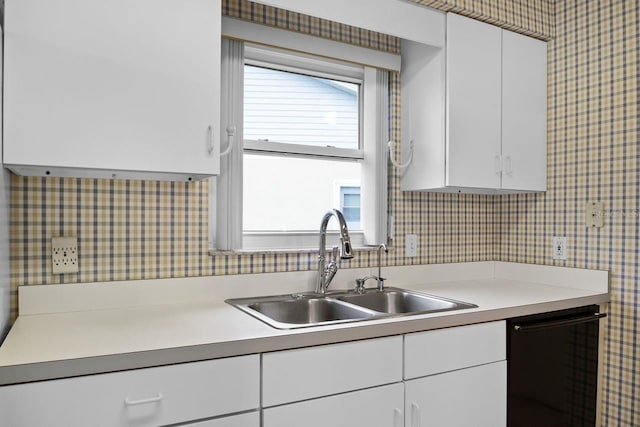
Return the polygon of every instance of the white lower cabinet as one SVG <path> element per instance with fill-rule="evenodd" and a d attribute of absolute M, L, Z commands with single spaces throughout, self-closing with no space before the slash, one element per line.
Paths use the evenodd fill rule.
<path fill-rule="evenodd" d="M 409 334 L 405 336 L 404 347 L 404 379 L 411 379 L 499 361 L 506 359 L 506 325 L 504 321 L 497 321 L 450 328 L 440 329 Z"/>
<path fill-rule="evenodd" d="M 143 427 L 173 425 L 196 427 L 402 427 L 506 427 L 506 322 L 500 321 L 335 344 L 120 372 L 0 387 L 0 424 L 10 426 L 85 427 Z"/>
<path fill-rule="evenodd" d="M 437 426 L 442 427 L 506 427 L 507 372 L 506 359 L 506 322 L 497 321 L 409 334 L 405 336 L 404 359 L 405 397 L 405 427 Z"/>
<path fill-rule="evenodd" d="M 404 385 L 399 383 L 321 398 L 265 409 L 263 413 L 263 427 L 328 427 L 352 427 L 356 426 L 377 427 L 399 427 L 403 426 Z M 384 369 L 384 365 L 379 368 Z"/>
<path fill-rule="evenodd" d="M 272 406 L 353 391 L 402 381 L 402 367 L 403 343 L 402 336 L 389 337 L 334 344 L 268 353 L 263 354 L 262 358 L 262 402 L 264 407 Z"/>
<path fill-rule="evenodd" d="M 406 382 L 405 421 L 405 427 L 424 427 L 428 426 L 449 427 L 506 427 L 506 360 L 489 364 L 454 371 L 412 380 Z"/>
<path fill-rule="evenodd" d="M 263 354 L 263 427 L 298 427 L 352 426 L 459 427 L 506 427 L 506 325 L 504 321 L 498 321 L 420 332 L 399 336 L 328 345 Z"/>
<path fill-rule="evenodd" d="M 0 387 L 0 418 L 2 425 L 13 426 L 82 427 L 89 426 L 96 427 L 105 426 L 142 427 L 181 423 L 259 409 L 260 377 L 259 355 L 230 358 L 74 378 Z M 227 426 L 221 419 L 211 426 Z"/>

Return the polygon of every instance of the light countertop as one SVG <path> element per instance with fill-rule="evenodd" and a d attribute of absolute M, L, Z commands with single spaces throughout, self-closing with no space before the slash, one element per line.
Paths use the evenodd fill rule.
<path fill-rule="evenodd" d="M 275 329 L 223 302 L 228 297 L 308 291 L 313 279 L 313 272 L 253 275 L 148 281 L 25 287 L 20 294 L 20 315 L 0 349 L 0 385 L 59 378 L 186 362 L 393 335 L 495 320 L 592 304 L 603 304 L 609 301 L 607 272 L 507 263 L 485 262 L 429 266 L 384 268 L 388 286 L 400 287 L 476 304 L 477 308 L 404 317 L 389 318 L 292 330 Z M 370 269 L 340 270 L 344 288 L 355 278 L 369 273 Z M 279 283 L 267 288 L 265 283 Z"/>

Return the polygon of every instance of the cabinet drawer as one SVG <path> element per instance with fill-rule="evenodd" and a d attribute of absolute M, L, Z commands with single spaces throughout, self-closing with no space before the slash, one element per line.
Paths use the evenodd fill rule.
<path fill-rule="evenodd" d="M 37 426 L 41 425 L 66 427 L 83 426 L 154 426 L 188 421 L 259 408 L 259 355 L 239 357 L 144 369 L 76 378 L 0 387 L 0 411 L 2 422 L 14 426 Z"/>
<path fill-rule="evenodd" d="M 402 377 L 402 336 L 384 338 L 337 344 L 301 349 L 269 353 L 263 354 L 263 406 L 270 406 L 307 399 L 400 381 Z"/>
<path fill-rule="evenodd" d="M 430 375 L 502 360 L 506 359 L 506 325 L 504 321 L 493 322 L 436 330 L 405 335 L 405 365 L 404 378 L 407 379 Z"/>
<path fill-rule="evenodd" d="M 265 409 L 263 415 L 264 427 L 328 427 L 350 427 L 355 426 L 378 427 L 401 427 L 403 418 L 404 394 L 404 385 L 399 383 L 389 385 L 291 404 Z"/>

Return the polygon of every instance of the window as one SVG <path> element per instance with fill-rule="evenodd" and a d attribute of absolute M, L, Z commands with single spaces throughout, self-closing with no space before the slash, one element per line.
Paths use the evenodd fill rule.
<path fill-rule="evenodd" d="M 368 67 L 306 54 L 223 39 L 223 89 L 223 111 L 222 126 L 238 129 L 235 138 L 242 141 L 221 164 L 221 174 L 214 187 L 216 227 L 214 227 L 215 248 L 236 250 L 316 248 L 320 219 L 330 208 L 338 208 L 346 215 L 354 246 L 383 242 L 386 235 L 386 175 L 383 186 L 376 177 L 386 173 L 386 136 L 380 139 L 380 128 L 387 130 L 387 110 L 378 108 L 380 103 L 387 104 L 389 99 L 378 95 L 388 89 L 379 87 L 380 76 L 387 73 Z M 331 220 L 328 228 L 337 231 L 337 222 Z M 234 64 L 225 65 L 225 53 Z"/>
<path fill-rule="evenodd" d="M 363 156 L 361 137 L 363 67 L 329 62 L 294 54 L 245 45 L 243 113 L 244 154 L 243 161 L 243 248 L 286 247 L 293 234 L 300 241 L 306 233 L 312 241 L 305 245 L 314 244 L 320 219 L 328 209 L 341 207 L 334 199 L 334 183 L 348 180 L 360 183 Z M 349 229 L 355 236 L 361 231 L 359 222 Z M 337 223 L 331 220 L 329 230 L 338 230 Z"/>
<path fill-rule="evenodd" d="M 340 186 L 340 209 L 343 213 L 349 229 L 353 229 L 357 230 L 361 229 L 361 222 L 360 218 L 361 214 L 361 207 L 360 186 Z"/>
<path fill-rule="evenodd" d="M 303 69 L 296 72 L 274 69 L 278 65 L 268 64 L 264 66 L 248 65 L 255 62 L 248 62 L 244 69 L 244 137 L 246 141 L 294 144 L 316 147 L 331 147 L 358 150 L 360 146 L 360 107 L 359 102 L 362 80 L 343 81 L 306 74 Z M 253 145 L 253 149 L 260 149 L 259 146 Z"/>

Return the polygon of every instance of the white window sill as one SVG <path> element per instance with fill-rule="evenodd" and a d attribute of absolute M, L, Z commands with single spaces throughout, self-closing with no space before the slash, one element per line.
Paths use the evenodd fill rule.
<path fill-rule="evenodd" d="M 278 254 L 317 253 L 319 249 L 315 248 L 277 249 L 244 249 L 232 251 L 225 250 L 209 249 L 209 255 L 212 256 L 239 255 L 269 255 Z M 354 253 L 363 252 L 372 252 L 378 250 L 378 246 L 359 246 L 353 248 Z M 388 247 L 388 251 L 394 251 L 394 247 Z M 327 247 L 327 251 L 329 251 L 331 247 Z"/>

